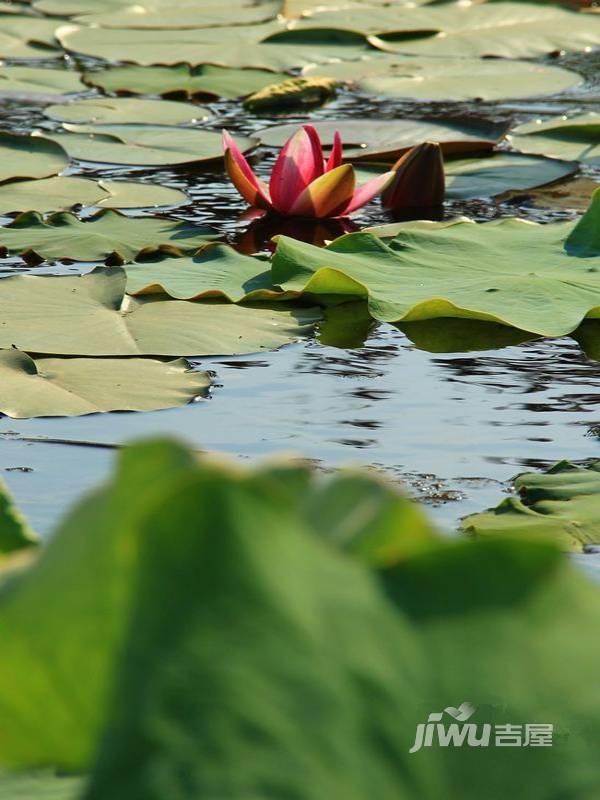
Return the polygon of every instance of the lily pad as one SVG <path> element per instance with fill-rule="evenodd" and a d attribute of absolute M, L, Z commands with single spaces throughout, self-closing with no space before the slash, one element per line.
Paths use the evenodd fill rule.
<path fill-rule="evenodd" d="M 401 15 L 395 8 L 352 10 L 342 16 L 336 11 L 316 13 L 305 19 L 296 21 L 293 30 L 286 35 L 292 41 L 296 38 L 307 42 L 313 29 L 321 36 L 323 31 L 351 31 L 369 38 L 372 44 L 379 44 L 373 36 L 386 39 L 378 45 L 384 49 L 425 55 L 470 57 L 495 56 L 510 58 L 528 58 L 563 50 L 580 51 L 600 45 L 600 18 L 545 3 L 509 2 L 496 2 L 465 4 L 458 2 L 449 2 L 431 6 L 402 10 Z"/>
<path fill-rule="evenodd" d="M 324 45 L 309 43 L 261 43 L 260 38 L 265 31 L 253 33 L 250 26 L 240 26 L 237 33 L 226 36 L 222 27 L 218 32 L 219 44 L 214 43 L 216 35 L 214 30 L 176 30 L 165 36 L 164 31 L 146 30 L 136 31 L 133 37 L 130 30 L 108 29 L 68 25 L 58 28 L 55 35 L 66 50 L 111 61 L 125 61 L 142 65 L 174 65 L 184 63 L 193 66 L 205 64 L 241 69 L 247 68 L 280 72 L 305 66 L 359 58 L 372 52 L 372 48 L 364 41 L 330 41 Z"/>
<path fill-rule="evenodd" d="M 502 202 L 510 201 L 514 202 L 518 201 L 539 208 L 548 208 L 584 212 L 589 205 L 595 191 L 600 188 L 600 183 L 589 178 L 576 178 L 576 179 L 526 192 L 510 191 L 498 199 Z"/>
<path fill-rule="evenodd" d="M 99 268 L 83 277 L 19 275 L 0 280 L 0 306 L 2 318 L 0 329 L 0 348 L 16 347 L 27 352 L 62 355 L 103 356 L 149 355 L 164 356 L 192 356 L 247 353 L 275 349 L 310 333 L 312 325 L 320 316 L 315 309 L 298 309 L 240 306 L 227 303 L 210 302 L 196 303 L 161 298 L 125 298 L 126 274 L 122 268 Z"/>
<path fill-rule="evenodd" d="M 214 244 L 206 247 L 191 258 L 170 258 L 154 263 L 130 265 L 127 269 L 127 292 L 132 295 L 164 293 L 175 299 L 190 300 L 205 298 L 223 298 L 231 302 L 286 299 L 290 296 L 271 284 L 270 263 L 263 258 L 243 255 L 226 245 Z"/>
<path fill-rule="evenodd" d="M 32 100 L 54 96 L 60 96 L 85 91 L 86 87 L 81 83 L 81 74 L 73 70 L 15 66 L 2 66 L 0 70 L 0 97 L 5 98 L 18 97 L 25 97 Z"/>
<path fill-rule="evenodd" d="M 64 123 L 63 127 L 71 133 L 44 133 L 39 135 L 58 144 L 73 158 L 85 161 L 142 166 L 178 165 L 214 161 L 222 158 L 222 138 L 220 134 L 205 130 L 164 125 L 99 125 L 89 126 Z M 236 140 L 241 150 L 246 152 L 255 146 L 255 140 L 237 136 Z"/>
<path fill-rule="evenodd" d="M 274 73 L 270 71 L 250 69 L 233 69 L 209 65 L 200 66 L 193 68 L 186 64 L 179 63 L 169 67 L 114 66 L 91 72 L 84 73 L 83 79 L 86 84 L 98 87 L 107 92 L 149 95 L 169 95 L 182 93 L 190 97 L 197 95 L 213 97 L 223 97 L 233 99 L 249 95 L 273 83 L 285 80 L 288 76 L 284 73 Z"/>
<path fill-rule="evenodd" d="M 113 210 L 103 210 L 84 221 L 67 212 L 60 212 L 45 219 L 37 212 L 29 212 L 22 214 L 6 227 L 0 227 L 0 252 L 21 254 L 27 261 L 58 260 L 91 261 L 108 260 L 113 265 L 133 261 L 140 252 L 164 249 L 174 256 L 192 252 L 218 236 L 214 229 L 174 220 L 162 219 L 158 217 L 138 218 L 127 217 Z"/>
<path fill-rule="evenodd" d="M 98 3 L 87 3 L 88 10 L 73 20 L 81 24 L 99 26 L 104 28 L 133 29 L 157 29 L 162 30 L 229 27 L 233 23 L 240 26 L 257 24 L 275 19 L 281 9 L 281 0 L 263 0 L 259 3 L 236 2 L 229 0 L 226 4 L 193 0 L 178 3 L 176 15 L 172 13 L 173 6 L 171 0 L 144 0 L 133 5 L 129 2 L 124 2 L 121 7 L 98 10 Z M 54 4 L 52 0 L 42 0 L 36 7 L 60 6 L 60 1 Z"/>
<path fill-rule="evenodd" d="M 17 178 L 44 178 L 48 176 L 56 175 L 69 165 L 69 159 L 65 151 L 59 144 L 35 137 L 24 135 L 15 135 L 0 131 L 0 183 Z"/>
<path fill-rule="evenodd" d="M 324 145 L 328 147 L 333 145 L 335 132 L 340 131 L 344 144 L 344 156 L 352 160 L 393 160 L 414 146 L 428 140 L 440 143 L 445 156 L 491 150 L 503 135 L 506 129 L 504 125 L 464 119 L 448 120 L 443 122 L 407 119 L 392 120 L 358 119 L 319 121 L 314 123 Z M 271 147 L 281 147 L 298 128 L 298 124 L 284 124 L 260 130 L 255 134 L 262 144 Z"/>
<path fill-rule="evenodd" d="M 185 405 L 198 397 L 207 395 L 211 380 L 207 372 L 193 371 L 185 358 L 167 362 L 148 359 L 47 358 L 39 357 L 35 360 L 25 353 L 12 349 L 0 351 L 0 413 L 13 418 L 27 418 L 45 416 L 74 416 L 113 411 L 148 411 Z"/>
<path fill-rule="evenodd" d="M 553 183 L 575 173 L 578 168 L 576 163 L 519 154 L 502 152 L 491 154 L 480 158 L 454 159 L 445 162 L 444 167 L 446 178 L 446 200 L 467 200 L 479 198 L 493 197 L 513 190 L 522 191 Z M 389 165 L 382 164 L 378 166 L 362 165 L 355 166 L 357 181 L 363 182 L 388 169 Z M 377 231 L 389 230 L 386 236 L 391 237 L 395 228 L 394 224 L 387 226 L 378 226 Z M 583 210 L 589 205 L 590 194 Z"/>
<path fill-rule="evenodd" d="M 510 497 L 503 500 L 496 508 L 466 517 L 462 523 L 462 529 L 469 534 L 480 536 L 498 535 L 546 537 L 556 539 L 565 550 L 580 552 L 588 545 L 600 543 L 600 462 L 596 462 L 588 468 L 580 468 L 567 461 L 561 461 L 543 473 L 525 473 L 515 478 L 514 485 L 520 497 Z"/>
<path fill-rule="evenodd" d="M 96 181 L 75 176 L 64 176 L 38 180 L 17 181 L 0 185 L 0 213 L 4 214 L 22 211 L 33 210 L 41 213 L 54 211 L 67 210 L 77 206 L 125 209 L 130 208 L 155 208 L 181 205 L 190 201 L 189 197 L 181 191 L 148 183 L 121 181 Z"/>
<path fill-rule="evenodd" d="M 10 58 L 19 59 L 59 57 L 63 55 L 62 51 L 58 46 L 54 35 L 57 22 L 40 18 L 40 17 L 11 14 L 2 17 L 0 31 L 0 58 L 6 59 Z"/>
<path fill-rule="evenodd" d="M 177 125 L 205 120 L 213 116 L 209 109 L 191 104 L 178 102 L 124 98 L 99 98 L 95 98 L 79 100 L 73 103 L 49 106 L 44 111 L 45 116 L 62 122 L 100 124 L 136 123 L 158 125 Z"/>
<path fill-rule="evenodd" d="M 429 58 L 390 56 L 380 54 L 367 59 L 324 66 L 307 67 L 302 72 L 308 77 L 323 76 L 354 83 L 359 90 L 369 94 L 400 99 L 440 102 L 489 101 L 538 97 L 566 91 L 582 83 L 582 77 L 574 72 L 556 67 L 531 62 L 497 59 L 479 59 L 456 57 L 439 57 Z"/>
<path fill-rule="evenodd" d="M 372 316 L 383 321 L 399 322 L 454 317 L 492 321 L 544 336 L 562 336 L 574 331 L 585 317 L 600 317 L 600 246 L 596 240 L 600 208 L 600 193 L 596 193 L 590 209 L 579 223 L 538 224 L 515 219 L 479 224 L 466 220 L 444 223 L 408 223 L 388 246 L 370 233 L 347 234 L 323 249 L 280 236 L 272 264 L 272 280 L 285 289 L 319 295 L 346 295 L 348 299 L 367 298 Z"/>
<path fill-rule="evenodd" d="M 562 117 L 545 122 L 537 122 L 521 125 L 513 129 L 507 138 L 516 149 L 525 153 L 535 153 L 580 161 L 593 166 L 600 166 L 600 114 L 590 113 L 584 115 L 568 118 Z"/>

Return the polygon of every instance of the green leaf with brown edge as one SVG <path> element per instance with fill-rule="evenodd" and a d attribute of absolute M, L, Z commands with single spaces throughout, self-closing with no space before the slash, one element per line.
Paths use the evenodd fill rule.
<path fill-rule="evenodd" d="M 44 178 L 58 174 L 69 165 L 69 157 L 63 148 L 57 143 L 36 137 L 25 135 L 12 134 L 0 131 L 0 183 L 19 178 Z"/>
<path fill-rule="evenodd" d="M 140 166 L 152 166 L 190 164 L 213 161 L 222 159 L 223 151 L 221 135 L 215 132 L 196 128 L 165 125 L 121 124 L 83 125 L 64 123 L 63 128 L 69 133 L 44 133 L 39 136 L 56 143 L 68 153 L 70 157 L 85 161 Z M 244 153 L 255 147 L 255 140 L 245 137 L 236 137 L 237 144 Z"/>
<path fill-rule="evenodd" d="M 82 123 L 97 125 L 112 124 L 134 124 L 171 125 L 188 124 L 206 120 L 214 115 L 208 108 L 193 104 L 173 101 L 130 98 L 106 98 L 94 97 L 58 105 L 51 105 L 44 109 L 44 116 L 61 122 Z"/>
<path fill-rule="evenodd" d="M 164 186 L 132 181 L 91 180 L 77 176 L 60 176 L 38 180 L 16 181 L 0 185 L 0 213 L 4 214 L 16 212 L 35 211 L 42 213 L 68 210 L 76 206 L 125 209 L 126 208 L 152 208 L 178 206 L 190 202 L 189 196 L 181 191 Z"/>
<path fill-rule="evenodd" d="M 35 360 L 25 353 L 11 349 L 0 351 L 0 413 L 18 419 L 37 417 L 67 417 L 115 411 L 150 411 L 181 406 L 208 395 L 211 379 L 207 372 L 194 371 L 185 359 L 170 361 L 136 358 L 56 358 L 36 356 Z"/>
<path fill-rule="evenodd" d="M 445 156 L 449 156 L 491 150 L 504 134 L 506 125 L 477 120 L 449 119 L 442 121 L 432 121 L 408 119 L 389 120 L 373 119 L 340 119 L 314 122 L 314 126 L 318 132 L 325 147 L 332 147 L 335 132 L 339 130 L 344 144 L 344 156 L 351 160 L 392 161 L 413 147 L 425 141 L 439 142 Z M 288 123 L 259 130 L 255 135 L 263 145 L 280 148 L 298 127 L 298 123 Z"/>
<path fill-rule="evenodd" d="M 567 118 L 561 117 L 544 122 L 539 121 L 518 126 L 511 131 L 507 139 L 516 149 L 524 153 L 534 153 L 579 161 L 592 166 L 600 166 L 600 114 L 592 112 L 587 114 Z"/>
<path fill-rule="evenodd" d="M 564 550 L 582 552 L 586 546 L 600 543 L 600 462 L 596 462 L 587 468 L 581 468 L 567 461 L 561 461 L 543 473 L 525 473 L 517 476 L 513 485 L 519 497 L 512 496 L 502 501 L 496 508 L 466 517 L 462 522 L 461 528 L 466 533 L 477 536 L 523 536 L 555 539 Z"/>
<path fill-rule="evenodd" d="M 57 22 L 30 15 L 11 14 L 1 17 L 0 38 L 0 59 L 33 59 L 58 58 L 63 56 L 63 52 L 57 43 L 54 35 Z"/>
<path fill-rule="evenodd" d="M 195 251 L 218 237 L 217 232 L 210 227 L 159 217 L 134 218 L 106 208 L 83 220 L 68 212 L 59 212 L 46 218 L 34 211 L 23 213 L 8 225 L 0 228 L 0 252 L 22 255 L 27 262 L 38 263 L 44 260 L 107 261 L 113 266 L 132 261 L 142 252 L 152 252 L 164 250 L 172 255 L 181 255 Z"/>
<path fill-rule="evenodd" d="M 70 69 L 52 69 L 36 67 L 12 66 L 1 66 L 0 71 L 0 96 L 4 98 L 26 98 L 35 101 L 39 98 L 45 98 L 51 96 L 55 99 L 60 99 L 61 96 L 84 91 L 85 87 L 82 82 L 80 73 Z"/>
<path fill-rule="evenodd" d="M 575 72 L 552 66 L 518 60 L 468 58 L 456 56 L 443 57 L 435 56 L 429 57 L 374 54 L 369 59 L 306 67 L 302 73 L 308 77 L 322 76 L 353 83 L 360 92 L 388 98 L 435 102 L 493 101 L 546 96 L 567 91 L 582 83 L 582 77 Z"/>
<path fill-rule="evenodd" d="M 234 69 L 206 64 L 194 68 L 187 64 L 179 63 L 169 67 L 153 66 L 109 66 L 97 71 L 83 73 L 83 81 L 88 85 L 98 87 L 107 92 L 140 94 L 145 95 L 174 95 L 181 94 L 191 97 L 198 95 L 234 99 L 251 94 L 273 83 L 285 80 L 288 76 L 284 73 L 276 73 L 264 70 L 248 69 Z"/>

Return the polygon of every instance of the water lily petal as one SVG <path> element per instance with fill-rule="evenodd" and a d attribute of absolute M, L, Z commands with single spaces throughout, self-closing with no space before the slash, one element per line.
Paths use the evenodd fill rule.
<path fill-rule="evenodd" d="M 309 137 L 313 151 L 313 155 L 315 163 L 315 173 L 313 180 L 321 175 L 325 170 L 325 163 L 322 145 L 320 137 L 316 129 L 311 125 L 304 125 L 304 129 Z"/>
<path fill-rule="evenodd" d="M 253 180 L 247 176 L 246 172 L 237 161 L 231 149 L 228 148 L 225 153 L 225 164 L 227 172 L 233 184 L 241 196 L 252 206 L 263 209 L 273 209 L 266 192 L 266 187 L 263 187 L 254 174 L 252 173 Z"/>
<path fill-rule="evenodd" d="M 286 143 L 282 149 L 273 169 L 270 182 L 270 193 L 273 205 L 283 214 L 288 214 L 298 197 L 311 182 L 323 174 L 323 156 L 316 151 L 314 136 L 303 127 L 295 133 Z"/>
<path fill-rule="evenodd" d="M 223 144 L 225 152 L 225 166 L 231 181 L 244 199 L 251 205 L 267 209 L 272 208 L 266 185 L 259 180 L 238 147 L 233 138 L 228 132 L 223 130 Z"/>
<path fill-rule="evenodd" d="M 337 130 L 334 134 L 334 141 L 333 148 L 330 154 L 326 167 L 326 171 L 330 171 L 341 165 L 343 153 L 343 147 L 340 133 Z"/>
<path fill-rule="evenodd" d="M 318 218 L 338 216 L 348 205 L 353 195 L 355 183 L 355 175 L 352 165 L 346 164 L 325 173 L 313 181 L 302 193 L 291 208 L 289 214 L 297 216 L 314 217 Z"/>
<path fill-rule="evenodd" d="M 349 214 L 369 202 L 381 192 L 385 189 L 389 182 L 393 180 L 395 174 L 394 171 L 389 171 L 379 176 L 375 177 L 356 189 L 349 204 L 343 211 L 344 214 Z"/>

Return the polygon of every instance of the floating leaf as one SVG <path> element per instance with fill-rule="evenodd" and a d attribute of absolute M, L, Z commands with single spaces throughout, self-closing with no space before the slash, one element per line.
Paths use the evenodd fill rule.
<path fill-rule="evenodd" d="M 522 190 L 509 192 L 498 199 L 502 202 L 508 201 L 515 202 L 524 202 L 537 208 L 549 208 L 582 212 L 586 210 L 595 191 L 600 188 L 600 183 L 588 178 L 576 178 L 576 179 L 529 191 L 524 194 Z"/>
<path fill-rule="evenodd" d="M 69 163 L 69 159 L 63 148 L 54 142 L 25 135 L 15 135 L 0 131 L 0 182 L 18 178 L 44 178 L 61 172 Z"/>
<path fill-rule="evenodd" d="M 180 102 L 132 99 L 128 98 L 90 98 L 67 104 L 52 105 L 43 110 L 46 117 L 63 122 L 101 124 L 137 123 L 159 125 L 175 125 L 205 120 L 212 116 L 211 110 L 199 106 Z"/>
<path fill-rule="evenodd" d="M 210 97 L 225 97 L 233 99 L 257 92 L 275 81 L 284 81 L 288 76 L 283 73 L 276 73 L 255 69 L 229 69 L 225 67 L 214 67 L 209 64 L 193 68 L 186 64 L 176 64 L 171 67 L 109 67 L 93 72 L 85 72 L 82 79 L 90 86 L 97 86 L 107 92 L 130 92 L 134 94 L 154 94 L 163 95 L 183 93 L 190 97 L 197 95 L 206 95 Z"/>
<path fill-rule="evenodd" d="M 374 785 L 381 800 L 449 798 L 501 800 L 517 790 L 525 797 L 574 796 L 600 783 L 594 752 L 599 716 L 597 622 L 600 592 L 549 543 L 510 539 L 456 542 L 439 540 L 409 503 L 366 476 L 336 477 L 323 486 L 298 465 L 280 464 L 251 472 L 212 463 L 174 445 L 156 441 L 124 451 L 114 481 L 81 504 L 54 535 L 37 563 L 0 596 L 3 656 L 0 662 L 0 711 L 5 723 L 0 749 L 2 762 L 16 766 L 53 763 L 72 769 L 94 768 L 84 795 L 91 800 L 264 796 L 264 786 L 277 787 L 274 796 L 313 800 L 344 780 L 345 792 L 357 800 L 372 798 Z M 496 725 L 552 724 L 554 747 L 460 747 L 428 747 L 410 754 L 418 725 L 468 696 L 476 734 Z M 531 665 L 543 664 L 544 680 Z M 573 667 L 565 671 L 564 653 Z"/>
<path fill-rule="evenodd" d="M 597 220 L 600 214 L 600 194 L 596 194 L 591 208 L 577 226 L 567 223 L 542 225 L 515 219 L 479 224 L 466 219 L 444 223 L 406 223 L 390 246 L 368 233 L 348 234 L 323 249 L 280 236 L 272 265 L 272 280 L 284 289 L 325 296 L 334 295 L 368 299 L 371 314 L 378 320 L 397 322 L 426 320 L 441 317 L 455 317 L 493 321 L 545 336 L 562 336 L 575 330 L 584 318 L 600 316 L 600 248 L 591 258 L 585 244 L 590 245 L 588 219 Z"/>
<path fill-rule="evenodd" d="M 229 26 L 233 23 L 240 26 L 252 25 L 274 19 L 282 8 L 280 0 L 271 0 L 253 4 L 228 0 L 227 4 L 192 2 L 179 3 L 176 14 L 172 13 L 173 6 L 169 0 L 144 0 L 132 6 L 129 2 L 123 2 L 120 7 L 108 10 L 103 8 L 98 12 L 98 4 L 90 3 L 86 4 L 90 10 L 75 18 L 75 22 L 107 28 L 157 29 L 162 30 L 193 28 L 208 28 Z M 41 4 L 47 8 L 53 4 L 53 0 L 41 0 Z M 53 5 L 61 6 L 60 0 Z"/>
<path fill-rule="evenodd" d="M 2 323 L 0 327 L 0 348 L 16 347 L 27 352 L 63 355 L 102 356 L 151 355 L 164 356 L 196 356 L 212 354 L 240 354 L 275 349 L 310 333 L 312 323 L 320 318 L 315 309 L 261 308 L 214 302 L 195 303 L 161 298 L 125 298 L 126 272 L 120 268 L 100 268 L 83 276 L 40 276 L 20 275 L 0 280 L 0 304 Z"/>
<path fill-rule="evenodd" d="M 294 23 L 294 29 L 286 34 L 288 39 L 310 40 L 311 30 L 315 30 L 320 38 L 324 31 L 350 31 L 365 37 L 382 36 L 387 40 L 379 45 L 384 49 L 394 49 L 400 52 L 439 56 L 497 56 L 511 58 L 528 58 L 562 50 L 580 51 L 600 45 L 600 20 L 592 15 L 540 3 L 516 2 L 496 2 L 465 4 L 458 2 L 448 2 L 432 6 L 402 10 L 401 14 L 394 8 L 350 10 L 342 15 L 337 11 L 318 13 Z M 372 44 L 379 44 L 371 38 Z"/>
<path fill-rule="evenodd" d="M 21 211 L 34 210 L 40 213 L 70 209 L 77 205 L 110 208 L 142 208 L 176 206 L 189 202 L 189 197 L 181 191 L 148 183 L 121 181 L 96 181 L 73 176 L 13 182 L 0 186 L 0 213 L 4 214 Z"/>
<path fill-rule="evenodd" d="M 23 97 L 33 100 L 39 97 L 57 96 L 84 91 L 86 87 L 81 83 L 81 74 L 73 70 L 14 66 L 2 66 L 0 70 L 0 96 L 4 98 Z"/>
<path fill-rule="evenodd" d="M 590 113 L 576 117 L 555 119 L 545 122 L 537 122 L 521 125 L 513 129 L 508 137 L 511 144 L 520 151 L 526 153 L 535 153 L 580 161 L 593 166 L 600 166 L 600 114 Z"/>
<path fill-rule="evenodd" d="M 355 83 L 360 91 L 370 94 L 401 99 L 433 101 L 437 102 L 490 101 L 544 96 L 566 91 L 582 83 L 581 76 L 572 71 L 530 62 L 498 59 L 476 59 L 460 57 L 437 57 L 429 58 L 390 56 L 381 54 L 366 59 L 322 66 L 307 67 L 303 72 L 307 77 L 324 76 Z"/>
<path fill-rule="evenodd" d="M 0 33 L 0 59 L 15 58 L 21 59 L 30 58 L 46 58 L 59 57 L 63 55 L 62 51 L 58 47 L 54 35 L 57 25 L 55 21 L 46 20 L 39 17 L 14 14 L 2 17 Z"/>
<path fill-rule="evenodd" d="M 63 127 L 72 133 L 43 133 L 43 137 L 59 144 L 72 158 L 103 163 L 149 166 L 186 164 L 222 159 L 222 138 L 220 134 L 205 130 L 164 125 L 98 125 L 90 126 L 65 123 Z M 255 146 L 254 140 L 237 136 L 238 147 L 245 152 Z"/>
<path fill-rule="evenodd" d="M 164 31 L 138 30 L 133 37 L 131 30 L 107 29 L 66 25 L 56 30 L 56 36 L 66 50 L 112 61 L 121 61 L 125 59 L 129 62 L 142 65 L 175 65 L 184 62 L 192 66 L 207 64 L 238 69 L 249 68 L 279 72 L 311 65 L 359 58 L 373 51 L 368 44 L 355 40 L 329 41 L 321 45 L 310 43 L 259 43 L 262 36 L 267 34 L 267 29 L 254 34 L 253 29 L 261 26 L 241 26 L 236 29 L 219 29 L 218 34 L 219 43 L 214 43 L 217 36 L 214 30 L 173 30 L 166 37 Z"/>
<path fill-rule="evenodd" d="M 25 353 L 13 349 L 0 351 L 0 413 L 13 418 L 22 418 L 58 416 L 73 416 L 112 411 L 148 411 L 185 405 L 200 396 L 206 396 L 211 380 L 207 373 L 191 370 L 188 362 L 183 359 L 167 362 L 146 359 L 49 358 L 37 357 L 35 360 Z"/>
<path fill-rule="evenodd" d="M 37 537 L 14 504 L 3 482 L 0 479 L 0 562 L 4 555 L 29 547 L 37 542 Z"/>
<path fill-rule="evenodd" d="M 309 106 L 321 104 L 334 96 L 336 92 L 337 81 L 329 78 L 312 78 L 296 77 L 287 79 L 280 83 L 272 84 L 246 98 L 244 102 L 244 107 L 252 111 L 301 105 Z"/>
<path fill-rule="evenodd" d="M 491 150 L 504 133 L 505 126 L 472 120 L 449 120 L 442 122 L 405 119 L 400 120 L 360 119 L 318 121 L 314 124 L 325 146 L 332 146 L 335 132 L 339 131 L 346 146 L 344 152 L 347 157 L 353 160 L 393 160 L 414 146 L 426 141 L 440 142 L 444 156 Z M 284 124 L 260 130 L 256 134 L 262 144 L 272 147 L 281 147 L 298 128 L 298 124 Z"/>
<path fill-rule="evenodd" d="M 446 200 L 466 200 L 496 196 L 508 191 L 516 190 L 521 191 L 552 183 L 574 174 L 577 170 L 577 163 L 503 152 L 488 155 L 481 158 L 453 159 L 445 162 L 444 169 L 446 177 Z M 365 181 L 384 170 L 386 165 L 362 165 L 355 167 L 357 180 Z M 384 236 L 391 237 L 395 228 L 394 224 L 387 226 L 379 226 L 378 230 L 388 229 Z"/>
<path fill-rule="evenodd" d="M 192 252 L 217 236 L 215 229 L 194 225 L 190 223 L 158 218 L 134 218 L 125 216 L 113 210 L 103 210 L 83 221 L 69 212 L 60 212 L 45 219 L 37 212 L 27 212 L 22 214 L 6 227 L 0 227 L 0 252 L 19 253 L 32 262 L 47 260 L 99 261 L 109 259 L 112 265 L 133 261 L 142 250 L 152 251 L 163 248 L 173 255 Z"/>
<path fill-rule="evenodd" d="M 596 462 L 588 468 L 579 468 L 568 461 L 561 461 L 543 473 L 525 473 L 515 478 L 514 485 L 519 497 L 510 497 L 503 500 L 496 508 L 466 517 L 461 524 L 465 532 L 479 536 L 499 535 L 548 537 L 556 539 L 564 549 L 581 553 L 586 545 L 600 543 L 600 463 Z"/>
<path fill-rule="evenodd" d="M 268 260 L 242 255 L 227 245 L 212 244 L 191 258 L 170 258 L 154 263 L 130 265 L 127 269 L 127 293 L 134 295 L 165 293 L 174 299 L 187 300 L 206 298 L 223 298 L 235 303 L 245 300 L 251 301 L 268 299 L 273 300 L 286 299 L 290 296 L 272 285 Z"/>

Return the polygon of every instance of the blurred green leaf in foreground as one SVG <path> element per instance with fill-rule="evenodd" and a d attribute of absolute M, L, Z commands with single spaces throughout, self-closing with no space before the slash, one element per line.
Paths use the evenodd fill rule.
<path fill-rule="evenodd" d="M 521 537 L 446 540 L 432 530 L 419 508 L 369 472 L 343 472 L 325 479 L 296 462 L 275 462 L 251 471 L 197 456 L 176 444 L 157 440 L 124 450 L 114 480 L 77 507 L 33 563 L 12 570 L 0 586 L 0 767 L 0 797 L 99 800 L 485 800 L 589 800 L 600 795 L 600 764 L 596 754 L 600 731 L 599 644 L 600 592 L 548 540 Z M 480 746 L 439 740 L 452 726 L 476 725 Z M 526 733 L 535 724 L 552 725 L 551 743 L 538 747 Z M 497 744 L 496 727 L 510 725 L 523 734 L 516 744 Z M 419 729 L 434 714 L 431 742 L 417 748 Z"/>

